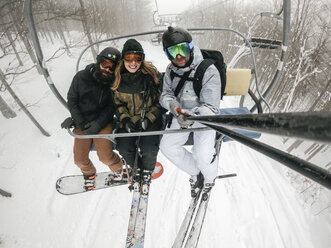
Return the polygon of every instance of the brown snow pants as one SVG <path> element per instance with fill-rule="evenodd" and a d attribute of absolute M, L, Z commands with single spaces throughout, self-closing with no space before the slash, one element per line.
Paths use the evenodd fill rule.
<path fill-rule="evenodd" d="M 79 167 L 84 175 L 91 175 L 97 172 L 95 167 L 89 158 L 89 154 L 91 147 L 93 141 L 100 161 L 108 166 L 112 171 L 119 172 L 122 170 L 122 162 L 120 158 L 112 149 L 112 141 L 103 138 L 85 139 L 81 139 L 75 138 L 73 151 L 74 153 L 74 160 L 75 164 Z M 112 126 L 113 125 L 109 124 L 97 134 L 112 134 Z M 84 135 L 83 131 L 80 130 L 80 128 L 75 128 L 73 132 L 78 135 Z"/>

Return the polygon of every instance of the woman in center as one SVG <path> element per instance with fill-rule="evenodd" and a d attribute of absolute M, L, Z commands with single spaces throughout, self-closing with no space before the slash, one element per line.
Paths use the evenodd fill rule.
<path fill-rule="evenodd" d="M 159 82 L 161 75 L 152 63 L 145 61 L 145 56 L 144 51 L 140 43 L 134 39 L 130 39 L 125 42 L 122 52 L 122 59 L 119 63 L 115 71 L 115 80 L 112 89 L 114 92 L 114 100 L 116 108 L 116 115 L 120 123 L 119 133 L 126 133 L 161 130 L 163 109 L 159 103 L 160 94 L 162 89 Z M 151 176 L 155 166 L 157 154 L 159 149 L 160 135 L 154 135 L 152 136 L 137 136 L 117 138 L 117 148 L 119 152 L 130 166 L 133 167 L 136 155 L 136 148 L 139 147 L 141 152 L 141 158 L 138 159 L 138 167 L 135 175 L 134 180 L 140 182 L 143 195 L 147 193 L 151 180 Z"/>

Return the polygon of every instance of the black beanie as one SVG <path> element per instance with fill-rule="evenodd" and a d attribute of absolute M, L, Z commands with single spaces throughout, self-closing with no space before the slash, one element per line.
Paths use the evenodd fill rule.
<path fill-rule="evenodd" d="M 122 56 L 129 53 L 137 53 L 144 54 L 144 51 L 141 45 L 137 40 L 133 39 L 130 39 L 125 42 L 125 43 L 122 50 Z"/>

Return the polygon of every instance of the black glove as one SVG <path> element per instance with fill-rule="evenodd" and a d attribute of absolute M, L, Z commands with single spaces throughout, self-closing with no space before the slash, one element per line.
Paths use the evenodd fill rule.
<path fill-rule="evenodd" d="M 135 132 L 139 131 L 139 127 L 138 127 L 133 123 L 131 121 L 129 117 L 125 118 L 122 121 L 123 125 L 125 129 L 128 133 Z"/>
<path fill-rule="evenodd" d="M 72 117 L 69 117 L 65 119 L 61 124 L 61 128 L 67 128 L 65 129 L 75 127 L 75 123 Z"/>
<path fill-rule="evenodd" d="M 99 132 L 101 129 L 100 125 L 95 121 L 91 121 L 84 125 L 84 130 L 82 131 L 86 134 L 95 134 L 99 133 Z"/>

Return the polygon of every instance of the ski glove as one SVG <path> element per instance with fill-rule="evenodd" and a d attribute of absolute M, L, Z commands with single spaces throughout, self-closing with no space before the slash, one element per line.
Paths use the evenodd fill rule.
<path fill-rule="evenodd" d="M 138 127 L 133 123 L 131 121 L 129 117 L 125 118 L 122 121 L 123 125 L 125 129 L 128 133 L 140 131 L 139 128 L 140 127 Z"/>
<path fill-rule="evenodd" d="M 83 131 L 84 133 L 89 135 L 90 134 L 98 134 L 101 129 L 100 125 L 95 121 L 91 121 L 84 125 L 84 129 Z"/>
<path fill-rule="evenodd" d="M 178 116 L 177 119 L 178 122 L 181 127 L 181 128 L 186 129 L 191 126 L 193 125 L 194 121 L 190 120 L 187 119 L 185 115 L 182 114 Z"/>
<path fill-rule="evenodd" d="M 65 119 L 61 124 L 61 128 L 65 128 L 66 129 L 70 128 L 75 127 L 75 123 L 73 118 L 71 117 L 69 117 Z"/>
<path fill-rule="evenodd" d="M 177 111 L 177 109 L 180 109 L 180 103 L 176 100 L 172 100 L 169 105 L 170 111 L 173 115 L 173 116 L 177 117 L 179 115 Z"/>

